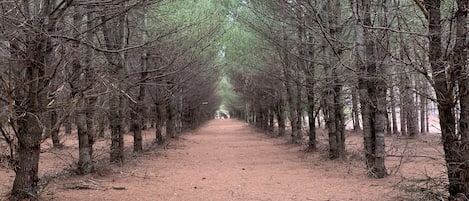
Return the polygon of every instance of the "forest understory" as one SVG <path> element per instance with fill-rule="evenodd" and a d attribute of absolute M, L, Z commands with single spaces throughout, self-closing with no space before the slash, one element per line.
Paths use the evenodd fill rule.
<path fill-rule="evenodd" d="M 195 131 L 185 133 L 167 144 L 158 146 L 153 144 L 154 130 L 150 129 L 143 131 L 145 152 L 138 154 L 132 153 L 132 135 L 125 135 L 126 149 L 126 162 L 110 164 L 107 159 L 109 143 L 108 135 L 95 143 L 95 169 L 93 173 L 80 176 L 75 175 L 78 148 L 75 133 L 63 136 L 63 148 L 52 148 L 52 143 L 48 141 L 44 142 L 40 157 L 39 171 L 41 187 L 39 200 L 272 200 L 438 200 L 446 196 L 444 187 L 447 183 L 441 138 L 437 133 L 422 134 L 413 139 L 395 136 L 386 135 L 386 164 L 389 176 L 382 179 L 371 179 L 365 169 L 363 150 L 363 136 L 358 132 L 346 131 L 346 158 L 342 160 L 328 160 L 327 134 L 326 130 L 318 129 L 318 150 L 314 152 L 306 152 L 306 138 L 302 144 L 292 144 L 287 137 L 273 137 L 268 133 L 260 132 L 242 121 L 231 120 L 213 120 Z M 14 179 L 14 173 L 4 161 L 0 170 L 0 200 L 6 200 Z"/>

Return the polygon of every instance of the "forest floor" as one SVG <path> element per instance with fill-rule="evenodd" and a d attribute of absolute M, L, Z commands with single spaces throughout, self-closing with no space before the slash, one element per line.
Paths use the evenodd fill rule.
<path fill-rule="evenodd" d="M 219 201 L 238 200 L 254 201 L 267 200 L 329 201 L 364 200 L 382 201 L 391 200 L 428 200 L 432 196 L 441 192 L 445 183 L 443 154 L 439 137 L 435 134 L 422 135 L 415 139 L 400 138 L 395 136 L 387 137 L 386 143 L 388 156 L 386 163 L 390 175 L 383 179 L 368 178 L 362 154 L 362 137 L 358 133 L 348 132 L 346 139 L 347 159 L 331 161 L 327 159 L 327 137 L 324 132 L 319 132 L 319 149 L 315 152 L 304 152 L 304 145 L 290 144 L 286 138 L 271 138 L 267 134 L 259 132 L 243 122 L 235 120 L 213 120 L 199 129 L 183 135 L 163 147 L 151 146 L 153 131 L 149 130 L 144 133 L 147 150 L 141 154 L 128 154 L 127 161 L 122 164 L 109 164 L 105 162 L 98 166 L 95 173 L 83 176 L 77 176 L 71 173 L 63 174 L 72 170 L 77 157 L 75 134 L 66 138 L 63 149 L 55 149 L 46 144 L 41 156 L 40 171 L 41 178 L 54 178 L 47 182 L 41 192 L 41 200 L 121 200 L 204 201 L 215 200 Z M 14 172 L 5 168 L 0 168 L 0 193 L 4 194 L 11 189 Z M 108 140 L 99 140 L 95 153 L 103 158 L 108 157 L 107 146 Z M 126 135 L 126 142 L 130 150 L 132 142 L 131 135 Z"/>

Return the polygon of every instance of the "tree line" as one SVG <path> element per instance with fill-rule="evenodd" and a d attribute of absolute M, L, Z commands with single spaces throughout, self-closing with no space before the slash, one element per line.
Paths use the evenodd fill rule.
<path fill-rule="evenodd" d="M 131 132 L 134 138 L 132 151 L 139 152 L 143 151 L 142 130 L 151 127 L 155 128 L 154 142 L 161 144 L 185 130 L 195 128 L 212 118 L 221 100 L 216 93 L 220 65 L 217 60 L 219 52 L 218 38 L 222 36 L 224 27 L 223 9 L 210 9 L 216 2 L 209 1 L 119 0 L 115 1 L 37 0 L 17 0 L 0 2 L 0 99 L 1 117 L 0 126 L 1 140 L 11 148 L 7 157 L 16 174 L 11 193 L 12 200 L 27 198 L 37 199 L 39 188 L 38 166 L 41 144 L 50 138 L 55 147 L 61 148 L 62 127 L 69 134 L 76 128 L 79 145 L 79 156 L 76 169 L 80 175 L 93 171 L 93 145 L 97 138 L 104 138 L 105 130 L 109 130 L 111 143 L 109 155 L 110 162 L 122 162 L 124 158 L 124 133 Z"/>
<path fill-rule="evenodd" d="M 345 127 L 350 121 L 354 129 L 363 133 L 367 173 L 373 177 L 381 178 L 387 175 L 385 163 L 385 135 L 390 134 L 415 137 L 420 133 L 429 133 L 429 113 L 438 114 L 448 178 L 448 191 L 451 197 L 461 193 L 469 196 L 468 135 L 468 109 L 469 105 L 467 55 L 467 27 L 469 2 L 465 0 L 442 1 L 438 0 L 419 0 L 407 1 L 385 0 L 331 0 L 325 1 L 310 0 L 244 1 L 232 4 L 231 22 L 234 27 L 226 36 L 237 42 L 226 44 L 225 57 L 229 67 L 223 70 L 223 74 L 228 81 L 221 88 L 227 98 L 222 103 L 235 116 L 267 131 L 277 130 L 276 135 L 284 136 L 291 127 L 291 138 L 294 143 L 307 139 L 309 151 L 317 150 L 316 128 L 324 124 L 328 134 L 329 158 L 336 159 L 345 157 Z M 304 127 L 308 128 L 306 133 L 301 132 Z"/>

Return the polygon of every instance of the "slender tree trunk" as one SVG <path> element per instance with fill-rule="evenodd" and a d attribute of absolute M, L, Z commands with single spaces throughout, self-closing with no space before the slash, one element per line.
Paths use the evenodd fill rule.
<path fill-rule="evenodd" d="M 449 188 L 451 196 L 455 193 L 462 193 L 469 197 L 469 195 L 469 133 L 469 77 L 467 63 L 468 56 L 467 49 L 468 45 L 467 34 L 468 30 L 467 26 L 468 20 L 468 10 L 469 0 L 457 0 L 458 8 L 456 12 L 456 41 L 454 44 L 452 55 L 453 62 L 452 63 L 455 71 L 455 75 L 454 79 L 457 79 L 459 94 L 459 103 L 461 114 L 460 112 L 459 126 L 460 142 L 458 149 L 459 154 L 455 156 L 459 160 L 457 164 L 458 166 L 450 174 L 450 184 Z M 451 183 L 451 179 L 455 179 L 454 183 Z M 454 150 L 456 147 L 452 147 Z"/>
<path fill-rule="evenodd" d="M 65 134 L 71 134 L 72 132 L 72 123 L 71 116 L 69 116 L 65 121 L 64 125 L 65 129 Z"/>
<path fill-rule="evenodd" d="M 95 112 L 96 108 L 97 97 L 91 96 L 85 99 L 84 113 L 85 117 L 86 129 L 88 137 L 89 155 L 92 160 L 93 154 L 93 146 L 95 141 L 96 131 L 94 121 Z M 86 51 L 84 60 L 84 71 L 85 79 L 84 77 L 85 86 L 95 86 L 96 82 L 96 71 L 92 63 L 92 59 L 94 55 L 91 47 L 86 47 Z M 94 41 L 93 33 L 87 32 L 85 35 L 88 41 Z M 88 30 L 92 29 L 94 25 L 93 21 L 88 20 L 86 25 L 86 29 Z M 87 12 L 87 19 L 92 19 L 95 15 L 91 12 Z M 89 90 L 89 94 L 95 93 L 97 90 Z M 92 10 L 93 6 L 89 6 L 86 10 Z M 92 164 L 92 161 L 89 162 Z"/>
<path fill-rule="evenodd" d="M 317 149 L 316 135 L 315 116 L 315 110 L 314 97 L 312 97 L 309 95 L 308 94 L 309 109 L 309 113 L 308 111 L 309 117 L 309 130 L 308 134 L 309 138 L 308 143 L 308 149 L 312 151 Z"/>
<path fill-rule="evenodd" d="M 58 148 L 59 148 L 63 145 L 60 142 L 59 134 L 59 130 L 60 126 L 55 127 L 58 122 L 58 116 L 57 111 L 56 109 L 52 109 L 49 113 L 50 117 L 49 128 L 50 135 L 53 143 L 53 147 Z"/>
<path fill-rule="evenodd" d="M 91 172 L 92 168 L 89 139 L 88 130 L 86 123 L 85 105 L 81 102 L 75 112 L 75 123 L 77 127 L 77 131 L 79 144 L 79 149 L 78 174 L 85 174 Z M 84 72 L 80 61 L 80 57 L 78 52 L 78 48 L 79 44 L 75 43 L 73 46 L 75 51 L 73 53 L 73 59 L 71 71 L 70 82 L 72 97 L 75 99 L 83 99 L 85 89 L 81 87 L 85 85 L 80 75 Z M 77 17 L 76 22 L 77 25 L 79 21 Z M 77 11 L 76 17 L 80 15 Z"/>
<path fill-rule="evenodd" d="M 307 92 L 308 108 L 309 130 L 308 134 L 309 138 L 308 143 L 308 149 L 312 151 L 316 150 L 317 146 L 316 138 L 316 128 L 315 123 L 316 115 L 315 97 L 314 82 L 314 64 L 311 63 L 307 72 L 307 86 L 308 84 Z"/>
<path fill-rule="evenodd" d="M 387 110 L 391 108 L 387 107 L 386 109 L 385 118 L 385 122 L 386 134 L 390 134 L 392 133 L 391 120 L 389 116 L 390 116 L 389 114 L 389 110 Z"/>
<path fill-rule="evenodd" d="M 172 101 L 170 97 L 168 97 L 168 99 L 165 105 L 166 107 L 166 136 L 172 138 L 176 137 L 175 134 L 174 110 L 173 108 Z"/>
<path fill-rule="evenodd" d="M 109 100 L 109 117 L 111 134 L 110 161 L 113 162 L 120 162 L 124 160 L 124 117 L 125 109 L 124 98 L 120 91 L 122 89 L 122 85 L 121 81 L 125 78 L 125 57 L 123 53 L 113 54 L 105 53 L 107 60 L 111 65 L 111 76 L 115 82 Z M 126 16 L 124 14 L 109 20 L 103 18 L 103 33 L 107 48 L 113 50 L 123 48 L 125 43 L 125 20 Z"/>
<path fill-rule="evenodd" d="M 163 111 L 164 105 L 162 100 L 161 99 L 160 91 L 157 86 L 156 90 L 157 98 L 156 96 L 155 104 L 156 114 L 154 114 L 156 119 L 155 132 L 155 140 L 159 145 L 163 145 L 165 143 L 166 139 L 164 135 L 163 136 L 162 128 L 164 123 L 163 118 Z"/>
<path fill-rule="evenodd" d="M 426 108 L 426 99 L 425 94 L 427 94 L 425 84 L 426 86 L 425 80 L 420 79 L 419 81 L 420 83 L 420 93 L 422 93 L 422 95 L 419 95 L 420 101 L 420 131 L 422 134 L 426 133 L 426 123 L 427 119 Z"/>
<path fill-rule="evenodd" d="M 97 113 L 97 124 L 98 122 L 97 129 L 97 137 L 102 138 L 106 137 L 105 136 L 105 129 L 107 126 L 107 124 L 105 114 L 103 114 Z"/>
<path fill-rule="evenodd" d="M 315 56 L 314 34 L 310 31 L 306 31 L 307 38 L 308 44 L 306 50 L 308 58 L 312 61 L 307 61 L 307 68 L 303 69 L 306 77 L 305 82 L 306 80 L 306 92 L 308 117 L 308 122 L 309 126 L 308 135 L 309 138 L 308 143 L 308 150 L 313 151 L 317 150 L 317 141 L 315 120 L 317 115 L 317 109 L 315 97 L 316 89 L 316 83 L 315 78 L 316 80 L 315 74 L 316 66 L 314 62 Z M 306 20 L 306 23 L 310 23 L 314 24 L 316 20 L 311 17 Z"/>
<path fill-rule="evenodd" d="M 418 133 L 418 117 L 416 113 L 416 108 L 417 108 L 415 103 L 412 82 L 413 72 L 409 72 L 405 67 L 399 74 L 400 90 L 401 96 L 401 115 L 404 115 L 403 118 L 404 122 L 401 122 L 401 126 L 406 125 L 406 132 L 402 132 L 402 135 L 406 134 L 410 137 L 415 137 Z M 406 52 L 409 52 L 405 41 L 400 41 L 400 56 L 402 60 L 408 60 L 406 56 L 405 57 Z M 403 131 L 403 127 L 401 127 L 401 131 Z M 403 37 L 401 35 L 401 40 Z"/>
<path fill-rule="evenodd" d="M 427 98 L 425 98 L 425 103 L 426 119 L 426 132 L 429 133 L 430 131 L 429 129 L 430 125 L 429 120 L 430 122 L 429 106 L 429 103 Z M 428 92 L 429 91 L 428 89 L 428 85 L 425 87 L 427 87 L 426 91 Z"/>
<path fill-rule="evenodd" d="M 328 41 L 323 41 L 324 45 L 324 55 L 326 59 L 326 64 L 324 64 L 324 70 L 326 78 L 326 83 L 324 99 L 324 113 L 329 136 L 329 158 L 334 159 L 343 157 L 345 153 L 345 136 L 344 134 L 345 126 L 342 95 L 342 82 L 339 75 L 341 70 L 340 66 L 339 58 L 343 50 L 340 43 L 334 42 L 330 45 Z M 340 10 L 341 6 L 340 0 L 335 0 L 333 1 L 328 1 L 327 5 L 325 5 L 324 10 L 328 21 L 327 28 L 331 37 L 335 40 L 340 39 L 341 27 L 340 29 L 341 14 L 333 11 Z"/>
<path fill-rule="evenodd" d="M 355 82 L 351 88 L 352 98 L 352 106 L 353 130 L 357 131 L 360 130 L 361 130 L 360 122 L 359 109 L 358 105 L 359 103 L 359 97 L 357 87 Z"/>
<path fill-rule="evenodd" d="M 143 149 L 142 129 L 141 120 L 142 112 L 141 105 L 143 102 L 140 98 L 141 94 L 144 89 L 139 89 L 138 101 L 136 104 L 132 104 L 135 106 L 131 112 L 132 123 L 131 124 L 131 129 L 133 133 L 133 144 L 133 151 L 136 152 L 141 152 Z"/>
<path fill-rule="evenodd" d="M 392 134 L 397 135 L 399 133 L 397 125 L 396 108 L 395 94 L 394 89 L 394 83 L 391 83 L 390 92 L 391 115 L 392 117 Z"/>
<path fill-rule="evenodd" d="M 355 29 L 356 33 L 357 63 L 357 68 L 359 72 L 359 88 L 363 127 L 366 164 L 371 176 L 380 178 L 385 177 L 387 173 L 384 162 L 385 156 L 385 152 L 384 135 L 385 131 L 386 95 L 386 85 L 381 76 L 384 72 L 384 67 L 377 67 L 376 62 L 375 43 L 372 37 L 372 30 L 368 29 L 364 29 L 364 26 L 372 26 L 371 21 L 371 0 L 354 0 L 352 5 L 354 14 L 356 21 Z"/>
<path fill-rule="evenodd" d="M 296 101 L 297 101 L 295 97 L 294 86 L 292 82 L 294 78 L 293 79 L 292 72 L 292 65 L 290 59 L 290 54 L 287 49 L 288 45 L 288 36 L 285 29 L 286 29 L 284 24 L 282 33 L 283 37 L 283 46 L 284 48 L 280 50 L 283 57 L 282 60 L 283 64 L 282 65 L 282 69 L 285 80 L 286 93 L 287 97 L 288 108 L 290 124 L 292 130 L 291 134 L 292 140 L 292 142 L 295 142 L 297 138 L 298 134 L 297 119 L 298 121 L 297 114 L 297 110 L 296 105 L 297 107 Z"/>
<path fill-rule="evenodd" d="M 401 90 L 399 90 L 399 108 L 399 112 L 400 116 L 399 116 L 401 136 L 405 136 L 407 135 L 407 131 L 406 114 L 405 106 L 403 95 Z"/>
<path fill-rule="evenodd" d="M 144 127 L 145 119 L 144 105 L 145 95 L 146 90 L 145 86 L 142 82 L 138 87 L 138 91 L 137 102 L 134 106 L 134 109 L 131 114 L 132 118 L 132 128 L 134 135 L 134 141 L 133 152 L 141 152 L 143 149 L 143 144 L 142 131 Z M 148 67 L 148 54 L 146 49 L 143 49 L 142 55 L 140 61 L 141 59 L 141 68 L 140 79 L 143 80 L 146 78 L 147 74 L 146 72 Z M 142 42 L 146 43 L 147 39 L 147 34 L 146 30 L 147 24 L 147 15 L 146 10 L 144 10 L 143 17 L 144 23 L 143 27 Z"/>
<path fill-rule="evenodd" d="M 268 112 L 269 121 L 268 124 L 268 131 L 273 133 L 274 129 L 274 120 L 275 114 L 273 109 L 269 109 Z"/>
<path fill-rule="evenodd" d="M 316 116 L 317 116 L 317 124 L 318 126 L 316 127 L 321 128 L 322 127 L 320 115 L 319 116 L 320 111 L 318 109 L 318 112 Z M 323 110 L 322 108 L 321 110 Z"/>
<path fill-rule="evenodd" d="M 91 172 L 92 168 L 91 154 L 91 148 L 90 141 L 88 133 L 88 129 L 86 125 L 86 115 L 82 108 L 80 111 L 77 111 L 76 120 L 79 144 L 79 153 L 78 170 L 79 174 L 86 174 L 90 172 Z M 83 107 L 85 106 L 80 106 Z"/>
<path fill-rule="evenodd" d="M 134 150 L 135 152 L 139 152 L 143 150 L 143 144 L 142 131 L 144 126 L 145 120 L 144 114 L 145 116 L 144 107 L 144 103 L 146 91 L 144 84 L 139 86 L 139 91 L 137 99 L 137 104 L 136 109 L 137 113 L 134 121 Z M 146 73 L 142 73 L 141 77 L 142 79 L 146 77 Z M 143 63 L 146 63 L 146 58 L 143 59 Z M 146 67 L 146 64 L 142 65 Z M 144 71 L 147 69 L 145 68 L 146 69 L 142 71 Z"/>
<path fill-rule="evenodd" d="M 284 102 L 281 94 L 280 97 L 276 105 L 276 109 L 275 110 L 278 126 L 278 135 L 280 136 L 284 136 L 285 134 L 285 119 Z"/>
<path fill-rule="evenodd" d="M 466 119 L 459 121 L 463 124 L 459 126 L 461 130 L 461 141 L 459 141 L 456 132 L 456 126 L 454 98 L 453 90 L 457 78 L 451 71 L 446 74 L 440 72 L 445 72 L 446 63 L 442 54 L 442 25 L 441 12 L 440 8 L 441 4 L 441 0 L 425 0 L 425 7 L 428 11 L 429 31 L 429 59 L 432 71 L 432 76 L 434 83 L 434 88 L 436 93 L 442 138 L 448 177 L 449 181 L 449 185 L 448 189 L 451 196 L 462 193 L 468 196 L 468 175 L 467 171 L 468 167 L 462 163 L 469 154 L 467 153 L 467 124 Z M 458 1 L 458 11 L 456 16 L 457 24 L 456 42 L 453 50 L 454 66 L 452 66 L 456 72 L 464 66 L 466 61 L 464 52 L 466 29 L 465 17 L 467 1 Z M 462 114 L 467 112 L 466 97 L 461 97 L 460 103 L 462 104 L 461 113 Z M 463 83 L 465 79 L 461 79 L 461 83 L 460 90 L 468 86 Z M 462 154 L 459 148 L 463 148 L 464 152 Z"/>

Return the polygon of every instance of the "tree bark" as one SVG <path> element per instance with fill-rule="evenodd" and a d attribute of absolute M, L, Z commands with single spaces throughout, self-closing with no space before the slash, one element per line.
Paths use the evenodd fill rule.
<path fill-rule="evenodd" d="M 51 111 L 49 113 L 50 120 L 49 125 L 49 130 L 53 145 L 53 147 L 58 148 L 59 148 L 63 145 L 60 142 L 59 131 L 60 126 L 55 127 L 58 122 L 58 115 L 56 109 L 51 109 Z"/>
<path fill-rule="evenodd" d="M 425 84 L 426 86 L 425 80 L 421 79 L 419 80 L 420 86 L 420 93 L 422 93 L 423 94 L 419 95 L 420 101 L 420 105 L 419 103 L 420 109 L 420 131 L 422 134 L 426 133 L 426 121 L 428 121 L 427 116 L 426 106 L 427 104 L 425 94 L 427 94 L 426 88 Z"/>
<path fill-rule="evenodd" d="M 69 115 L 65 121 L 64 125 L 65 129 L 65 134 L 71 134 L 72 132 L 72 124 L 71 115 L 70 117 Z"/>
<path fill-rule="evenodd" d="M 407 127 L 406 114 L 407 114 L 405 109 L 406 109 L 403 96 L 404 96 L 401 89 L 399 87 L 399 112 L 400 116 L 399 117 L 400 129 L 401 133 L 400 131 L 401 136 L 407 136 Z"/>
<path fill-rule="evenodd" d="M 394 83 L 391 83 L 390 90 L 390 102 L 392 121 L 392 134 L 397 135 L 399 133 L 397 125 L 396 107 L 395 93 L 394 90 Z"/>
<path fill-rule="evenodd" d="M 462 125 L 459 126 L 461 130 L 461 141 L 459 141 L 456 131 L 456 126 L 454 96 L 454 87 L 457 81 L 461 81 L 459 87 L 464 89 L 467 85 L 462 82 L 466 81 L 467 73 L 463 79 L 458 79 L 455 72 L 465 68 L 466 56 L 464 49 L 465 44 L 466 26 L 465 20 L 467 12 L 466 8 L 467 4 L 467 0 L 458 0 L 458 10 L 456 14 L 457 28 L 455 47 L 453 49 L 453 66 L 446 72 L 445 58 L 442 54 L 442 37 L 441 0 L 424 0 L 425 6 L 428 12 L 429 30 L 428 36 L 429 40 L 429 59 L 431 66 L 435 93 L 436 93 L 442 138 L 449 183 L 448 189 L 451 196 L 462 193 L 468 196 L 468 188 L 469 180 L 467 172 L 468 168 L 465 164 L 465 159 L 469 154 L 465 153 L 467 150 L 467 135 L 466 120 L 461 120 Z M 467 110 L 467 93 L 465 90 L 460 100 L 461 107 L 461 114 L 466 114 Z"/>
<path fill-rule="evenodd" d="M 28 35 L 24 43 L 25 49 L 21 50 L 16 41 L 12 41 L 12 59 L 18 61 L 15 71 L 16 76 L 23 79 L 25 84 L 15 93 L 15 103 L 14 108 L 17 118 L 13 118 L 13 125 L 16 125 L 16 134 L 18 139 L 17 162 L 15 169 L 16 173 L 13 185 L 12 194 L 12 199 L 35 199 L 38 192 L 38 168 L 42 131 L 43 129 L 40 124 L 38 117 L 42 116 L 46 106 L 46 97 L 45 88 L 47 84 L 45 77 L 46 66 L 44 66 L 45 60 L 51 49 L 49 40 L 38 33 L 25 33 Z"/>
<path fill-rule="evenodd" d="M 131 112 L 132 120 L 132 128 L 134 136 L 134 141 L 133 152 L 141 152 L 143 149 L 143 144 L 142 131 L 144 127 L 145 122 L 144 99 L 145 101 L 146 88 L 144 83 L 139 83 L 138 90 L 137 103 L 133 104 L 135 106 Z M 141 68 L 140 79 L 144 81 L 147 76 L 148 64 L 148 54 L 146 49 L 144 47 L 140 60 L 141 64 Z M 143 25 L 142 42 L 146 43 L 147 39 L 147 14 L 145 9 L 143 15 L 143 21 L 144 19 Z"/>
<path fill-rule="evenodd" d="M 125 57 L 123 53 L 105 53 L 108 62 L 111 65 L 110 74 L 114 82 L 112 91 L 109 100 L 109 117 L 111 134 L 110 161 L 113 162 L 122 162 L 124 159 L 124 111 L 124 98 L 120 91 L 123 87 L 121 82 L 125 76 Z M 106 45 L 108 49 L 113 50 L 122 49 L 125 45 L 125 14 L 123 14 L 111 19 L 107 19 L 103 15 L 103 32 Z M 121 4 L 116 6 L 122 6 Z"/>
<path fill-rule="evenodd" d="M 454 44 L 452 55 L 453 65 L 455 73 L 455 79 L 457 80 L 459 95 L 459 104 L 461 112 L 459 122 L 459 129 L 460 139 L 459 146 L 457 147 L 459 154 L 456 156 L 458 160 L 457 167 L 453 171 L 455 172 L 449 172 L 450 183 L 449 188 L 451 196 L 458 193 L 462 193 L 469 197 L 469 117 L 469 77 L 467 63 L 468 56 L 467 55 L 467 34 L 468 30 L 467 26 L 468 20 L 467 20 L 469 0 L 457 0 L 458 9 L 455 14 L 456 16 L 456 40 Z M 452 147 L 454 150 L 456 147 Z"/>
<path fill-rule="evenodd" d="M 364 29 L 364 26 L 372 26 L 371 21 L 371 0 L 355 0 L 352 5 L 356 22 L 355 29 L 356 33 L 357 63 L 357 68 L 359 72 L 359 88 L 363 127 L 366 164 L 369 171 L 370 175 L 380 178 L 385 177 L 387 174 L 384 161 L 385 157 L 384 131 L 385 133 L 386 93 L 386 85 L 382 77 L 384 67 L 376 67 L 375 43 L 370 29 Z"/>
<path fill-rule="evenodd" d="M 272 133 L 273 135 L 274 127 L 274 120 L 275 114 L 273 110 L 274 109 L 269 109 L 268 112 L 268 131 Z"/>
<path fill-rule="evenodd" d="M 47 87 L 50 76 L 46 74 L 51 67 L 46 65 L 53 49 L 51 39 L 48 34 L 55 30 L 57 19 L 61 16 L 51 13 L 54 5 L 52 1 L 37 1 L 33 2 L 25 0 L 14 9 L 11 13 L 21 13 L 19 17 L 18 21 L 24 21 L 28 29 L 21 29 L 16 34 L 18 38 L 14 37 L 10 42 L 11 57 L 13 66 L 10 73 L 16 77 L 15 84 L 16 84 L 13 98 L 15 102 L 13 106 L 15 116 L 12 120 L 12 124 L 18 138 L 17 161 L 15 168 L 16 175 L 13 183 L 12 194 L 12 200 L 33 199 L 37 199 L 38 187 L 38 166 L 42 135 L 43 128 L 38 117 L 42 117 L 46 111 L 47 99 Z M 71 1 L 65 1 L 62 9 L 66 10 L 70 5 Z"/>
<path fill-rule="evenodd" d="M 353 125 L 353 129 L 354 131 L 358 131 L 361 130 L 360 122 L 359 109 L 359 98 L 356 81 L 355 80 L 352 86 L 351 85 L 352 101 L 352 113 Z"/>
<path fill-rule="evenodd" d="M 337 41 L 340 37 L 341 30 L 340 25 L 341 16 L 340 13 L 332 12 L 341 9 L 341 5 L 339 0 L 332 1 L 328 1 L 327 5 L 325 5 L 324 10 L 327 16 L 327 20 L 328 22 L 326 26 L 328 33 L 332 38 L 325 41 L 323 47 L 325 60 L 324 68 L 326 84 L 324 94 L 324 106 L 323 110 L 326 122 L 326 127 L 328 128 L 329 144 L 329 158 L 331 159 L 342 158 L 345 154 L 345 136 L 344 134 L 345 126 L 342 95 L 342 82 L 340 76 L 340 64 L 339 59 L 343 50 L 340 43 L 336 42 L 329 42 L 332 41 Z"/>
<path fill-rule="evenodd" d="M 285 134 L 285 115 L 283 95 L 280 95 L 280 97 L 276 104 L 275 113 L 276 113 L 276 117 L 278 125 L 278 135 L 280 136 L 284 136 Z"/>
<path fill-rule="evenodd" d="M 287 49 L 289 47 L 288 42 L 288 36 L 285 29 L 287 28 L 283 24 L 282 29 L 282 37 L 283 37 L 282 41 L 283 49 L 280 50 L 282 57 L 282 67 L 283 75 L 285 79 L 285 86 L 287 98 L 289 118 L 292 132 L 291 133 L 292 142 L 296 141 L 298 135 L 297 120 L 298 120 L 297 115 L 296 100 L 294 90 L 294 86 L 292 82 L 294 78 L 293 79 L 292 72 L 292 65 L 290 59 L 290 54 Z"/>
<path fill-rule="evenodd" d="M 172 103 L 171 97 L 167 97 L 168 101 L 167 99 L 165 106 L 166 106 L 166 136 L 170 138 L 174 138 L 175 136 L 174 111 Z"/>
<path fill-rule="evenodd" d="M 89 88 L 87 94 L 91 95 L 90 97 L 86 97 L 85 101 L 84 112 L 85 117 L 86 129 L 88 137 L 89 155 L 92 160 L 93 154 L 93 146 L 95 141 L 96 131 L 94 121 L 96 106 L 98 100 L 96 96 L 93 96 L 97 89 L 93 89 L 97 82 L 96 77 L 96 73 L 95 66 L 93 66 L 92 59 L 95 56 L 91 47 L 86 47 L 85 52 L 86 50 L 84 61 L 83 59 L 84 65 L 84 71 L 85 79 L 84 77 L 85 86 Z M 87 11 L 87 19 L 93 19 L 95 15 L 89 10 L 92 10 L 92 6 L 86 7 Z M 93 41 L 94 37 L 92 32 L 89 31 L 85 33 L 85 38 L 89 41 Z M 92 20 L 88 20 L 86 24 L 86 29 L 89 30 L 93 28 L 94 24 Z M 92 161 L 89 162 L 92 164 Z"/>
<path fill-rule="evenodd" d="M 155 140 L 157 144 L 162 145 L 165 143 L 166 139 L 164 135 L 163 136 L 162 128 L 164 123 L 163 118 L 163 112 L 164 112 L 163 108 L 165 108 L 165 107 L 160 94 L 160 91 L 157 86 L 156 88 L 155 109 L 156 110 L 155 119 Z"/>
<path fill-rule="evenodd" d="M 90 133 L 91 129 L 88 128 L 87 123 L 87 119 L 86 108 L 91 106 L 86 106 L 84 102 L 79 103 L 75 112 L 75 123 L 77 127 L 77 132 L 79 144 L 79 157 L 77 170 L 78 174 L 86 174 L 91 172 L 93 167 L 91 154 L 92 152 L 92 138 L 90 137 Z M 87 88 L 87 82 L 82 74 L 87 74 L 85 69 L 90 67 L 84 67 L 81 62 L 80 49 L 80 43 L 73 43 L 72 46 L 73 47 L 72 54 L 72 60 L 70 72 L 70 83 L 72 98 L 80 101 L 85 98 L 85 93 L 88 89 Z M 79 33 L 81 29 L 80 25 L 82 22 L 82 16 L 79 7 L 75 7 L 75 14 L 73 17 L 73 22 L 77 29 Z M 90 65 L 90 61 L 88 58 L 86 63 L 85 61 L 83 65 Z"/>
<path fill-rule="evenodd" d="M 403 70 L 399 74 L 399 89 L 401 96 L 401 115 L 403 115 L 401 118 L 401 131 L 402 135 L 406 135 L 410 137 L 415 137 L 418 133 L 418 117 L 416 108 L 416 104 L 414 98 L 414 89 L 413 82 L 414 72 L 412 72 L 410 67 L 406 66 L 403 66 Z M 406 55 L 409 48 L 406 43 L 403 39 L 404 37 L 402 33 L 399 33 L 400 39 L 399 49 L 400 59 L 405 61 L 410 62 Z M 401 21 L 398 21 L 399 26 Z M 403 131 L 405 127 L 405 132 Z"/>

